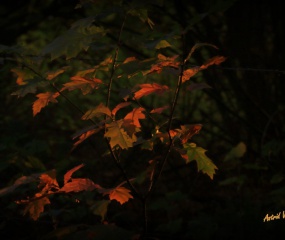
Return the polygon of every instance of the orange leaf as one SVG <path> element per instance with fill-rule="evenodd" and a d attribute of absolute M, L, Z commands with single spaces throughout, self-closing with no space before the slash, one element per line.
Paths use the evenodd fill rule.
<path fill-rule="evenodd" d="M 226 58 L 222 56 L 216 56 L 212 58 L 207 61 L 200 67 L 201 69 L 202 70 L 207 68 L 212 65 L 218 65 L 226 60 Z"/>
<path fill-rule="evenodd" d="M 192 124 L 190 125 L 182 125 L 181 128 L 182 129 L 181 134 L 181 138 L 180 136 L 182 143 L 183 144 L 184 144 L 196 134 L 198 134 L 202 127 L 202 125 L 200 124 Z"/>
<path fill-rule="evenodd" d="M 112 114 L 114 117 L 119 109 L 120 111 L 120 109 L 128 106 L 132 103 L 130 102 L 124 102 L 119 104 L 112 110 Z"/>
<path fill-rule="evenodd" d="M 82 117 L 82 120 L 87 120 L 92 118 L 96 116 L 104 114 L 108 116 L 111 116 L 111 112 L 109 108 L 107 107 L 102 103 L 100 103 L 96 108 L 88 110 Z"/>
<path fill-rule="evenodd" d="M 45 92 L 47 93 L 42 93 L 35 95 L 39 98 L 33 103 L 33 116 L 34 116 L 41 111 L 42 108 L 48 105 L 49 102 L 57 103 L 57 101 L 56 99 L 59 95 L 59 93 Z"/>
<path fill-rule="evenodd" d="M 180 63 L 174 60 L 179 56 L 177 55 L 176 55 L 172 57 L 167 57 L 161 54 L 158 54 L 158 62 L 152 65 L 151 69 L 143 73 L 144 75 L 156 72 L 159 73 L 161 72 L 164 67 L 169 67 L 178 68 Z"/>
<path fill-rule="evenodd" d="M 40 178 L 39 188 L 42 188 L 41 193 L 43 193 L 48 192 L 52 190 L 52 188 L 58 189 L 59 187 L 58 183 L 56 179 L 56 172 L 55 170 L 51 170 L 51 171 L 41 174 L 39 178 Z"/>
<path fill-rule="evenodd" d="M 89 93 L 92 89 L 96 89 L 100 86 L 99 85 L 103 83 L 102 80 L 95 78 L 90 79 L 79 76 L 75 76 L 71 77 L 71 82 L 70 82 L 63 84 L 65 86 L 60 90 L 63 91 L 67 89 L 70 91 L 77 89 L 81 89 L 82 93 L 85 95 Z"/>
<path fill-rule="evenodd" d="M 145 115 L 146 114 L 142 113 L 145 109 L 141 107 L 137 108 L 135 108 L 129 113 L 125 116 L 124 120 L 130 120 L 132 124 L 139 128 L 140 127 L 141 127 L 139 120 L 140 119 L 145 119 Z"/>
<path fill-rule="evenodd" d="M 79 140 L 75 142 L 73 146 L 72 151 L 81 143 L 94 134 L 98 132 L 103 128 L 101 127 L 99 128 L 93 129 L 86 132 L 85 132 L 79 136 Z"/>
<path fill-rule="evenodd" d="M 51 203 L 47 197 L 39 198 L 39 197 L 43 196 L 39 193 L 38 193 L 34 195 L 36 196 L 35 197 L 40 199 L 38 199 L 33 201 L 28 204 L 24 210 L 24 215 L 28 213 L 33 220 L 37 220 L 42 212 L 44 212 L 44 206 Z"/>
<path fill-rule="evenodd" d="M 100 188 L 100 186 L 96 184 L 91 180 L 87 178 L 72 178 L 71 182 L 67 182 L 60 190 L 62 192 L 68 193 L 69 192 L 73 192 L 88 191 L 92 191 L 95 189 Z"/>
<path fill-rule="evenodd" d="M 164 110 L 169 108 L 169 106 L 166 106 L 158 108 L 151 110 L 150 114 L 151 113 L 154 113 L 161 114 Z"/>
<path fill-rule="evenodd" d="M 119 202 L 121 204 L 123 204 L 133 197 L 130 193 L 130 190 L 124 187 L 121 187 L 119 184 L 119 186 L 113 189 L 110 189 L 107 193 L 103 194 L 105 195 L 109 194 L 109 199 L 111 200 L 115 200 Z"/>
<path fill-rule="evenodd" d="M 84 166 L 84 164 L 81 164 L 71 169 L 67 172 L 66 173 L 64 176 L 64 184 L 65 184 L 70 180 L 73 173 L 78 170 Z"/>
<path fill-rule="evenodd" d="M 195 67 L 188 69 L 183 72 L 182 80 L 182 84 L 183 83 L 187 81 L 193 76 L 200 71 L 200 67 Z"/>
<path fill-rule="evenodd" d="M 160 85 L 156 83 L 151 83 L 153 84 L 141 84 L 139 85 L 141 89 L 139 91 L 135 92 L 134 98 L 136 99 L 140 99 L 142 97 L 150 94 L 153 93 L 161 94 L 170 89 L 169 88 L 169 87 L 165 85 Z"/>

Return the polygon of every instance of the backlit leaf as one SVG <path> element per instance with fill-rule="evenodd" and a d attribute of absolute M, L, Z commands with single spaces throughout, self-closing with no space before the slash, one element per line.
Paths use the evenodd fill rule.
<path fill-rule="evenodd" d="M 109 195 L 109 199 L 111 200 L 115 200 L 119 202 L 121 204 L 123 204 L 133 197 L 130 193 L 131 192 L 130 190 L 126 188 L 121 186 L 121 184 L 116 187 L 117 188 L 109 189 L 105 189 L 104 195 Z"/>
<path fill-rule="evenodd" d="M 39 98 L 33 103 L 33 116 L 34 116 L 41 111 L 41 109 L 48 105 L 49 102 L 57 103 L 57 101 L 56 99 L 59 95 L 59 93 L 45 92 L 47 93 L 42 93 L 35 95 Z"/>
<path fill-rule="evenodd" d="M 40 193 L 36 193 L 38 194 L 35 194 L 35 198 L 40 198 L 38 199 L 28 203 L 24 210 L 24 215 L 28 213 L 33 220 L 37 220 L 40 216 L 41 213 L 44 212 L 44 206 L 48 204 L 50 204 L 50 200 L 46 197 L 43 197 L 41 198 L 42 195 Z"/>
<path fill-rule="evenodd" d="M 82 116 L 82 120 L 86 120 L 91 119 L 96 116 L 98 116 L 104 114 L 108 116 L 111 116 L 111 112 L 109 108 L 107 107 L 102 103 L 100 103 L 96 108 L 89 110 Z"/>
<path fill-rule="evenodd" d="M 90 79 L 83 77 L 78 76 L 75 76 L 71 77 L 71 82 L 70 82 L 63 84 L 65 86 L 60 90 L 63 91 L 67 89 L 70 91 L 77 89 L 80 89 L 84 95 L 88 94 L 93 89 L 98 89 L 99 86 L 103 83 L 102 80 L 95 78 Z"/>
<path fill-rule="evenodd" d="M 145 119 L 145 114 L 142 112 L 146 110 L 145 109 L 141 107 L 137 108 L 135 108 L 129 113 L 125 116 L 124 120 L 130 120 L 132 124 L 139 128 L 141 127 L 139 120 L 140 119 Z"/>
<path fill-rule="evenodd" d="M 54 71 L 50 71 L 46 73 L 46 78 L 47 80 L 51 80 L 55 78 L 59 75 L 65 72 L 68 67 L 63 67 L 65 68 L 58 69 Z"/>
<path fill-rule="evenodd" d="M 81 164 L 71 169 L 67 172 L 66 173 L 64 176 L 64 184 L 65 184 L 70 180 L 73 173 L 78 170 L 84 166 L 84 164 Z"/>
<path fill-rule="evenodd" d="M 88 138 L 94 134 L 100 131 L 103 127 L 101 127 L 99 128 L 93 129 L 85 132 L 80 135 L 78 140 L 74 143 L 72 150 L 73 150 L 80 144 Z"/>
<path fill-rule="evenodd" d="M 130 102 L 122 102 L 124 103 L 119 103 L 112 111 L 112 115 L 115 116 L 118 110 L 119 111 L 121 109 L 126 107 L 130 105 L 132 103 Z"/>
<path fill-rule="evenodd" d="M 185 143 L 183 146 L 187 153 L 186 156 L 184 156 L 185 161 L 186 159 L 186 163 L 188 163 L 194 160 L 196 161 L 198 169 L 198 171 L 201 171 L 206 174 L 212 179 L 213 179 L 213 175 L 215 174 L 215 170 L 219 169 L 216 166 L 205 154 L 206 150 L 200 147 L 197 147 L 195 143 Z"/>
<path fill-rule="evenodd" d="M 160 85 L 156 83 L 148 84 L 148 83 L 146 84 L 141 84 L 139 85 L 141 89 L 136 92 L 135 91 L 134 97 L 135 99 L 139 99 L 144 96 L 146 96 L 152 93 L 161 94 L 169 90 L 169 87 L 165 85 Z"/>
<path fill-rule="evenodd" d="M 195 67 L 188 69 L 183 72 L 182 80 L 182 84 L 183 83 L 187 81 L 193 76 L 200 71 L 200 67 Z"/>
<path fill-rule="evenodd" d="M 122 148 L 122 149 L 126 149 L 133 146 L 133 144 L 137 139 L 135 135 L 131 136 L 129 136 L 122 126 L 123 122 L 123 120 L 118 120 L 120 121 L 114 121 L 109 124 L 106 124 L 107 133 L 106 131 L 105 136 L 105 137 L 110 139 L 110 144 L 113 149 L 116 146 L 118 146 Z"/>
<path fill-rule="evenodd" d="M 145 75 L 153 73 L 161 73 L 162 69 L 166 67 L 171 67 L 176 69 L 178 68 L 180 64 L 176 59 L 178 56 L 176 55 L 172 57 L 167 57 L 162 54 L 158 54 L 157 58 L 157 62 L 153 64 L 152 65 L 150 70 L 144 71 L 143 70 L 143 75 Z"/>
<path fill-rule="evenodd" d="M 186 143 L 189 139 L 190 139 L 196 134 L 198 134 L 202 127 L 202 125 L 200 124 L 192 124 L 188 125 L 182 125 L 181 128 L 181 136 L 180 136 L 182 144 Z"/>
<path fill-rule="evenodd" d="M 48 193 L 52 191 L 53 189 L 57 190 L 59 187 L 56 177 L 56 172 L 54 169 L 50 171 L 44 173 L 39 176 L 40 182 L 38 187 L 41 188 L 41 193 Z"/>
<path fill-rule="evenodd" d="M 71 178 L 71 181 L 66 183 L 66 184 L 58 191 L 68 193 L 68 192 L 72 192 L 89 191 L 93 191 L 93 190 L 98 188 L 98 185 L 93 182 L 93 181 L 87 178 Z"/>
<path fill-rule="evenodd" d="M 216 56 L 208 60 L 200 67 L 202 71 L 203 70 L 207 68 L 212 65 L 218 65 L 226 60 L 226 58 L 222 56 Z"/>

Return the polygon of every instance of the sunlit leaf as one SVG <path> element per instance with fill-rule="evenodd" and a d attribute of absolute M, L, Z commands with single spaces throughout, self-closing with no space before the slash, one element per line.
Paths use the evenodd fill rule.
<path fill-rule="evenodd" d="M 141 89 L 135 92 L 134 97 L 135 99 L 139 99 L 144 96 L 146 96 L 152 93 L 161 94 L 169 90 L 169 87 L 165 85 L 160 85 L 156 83 L 148 84 L 149 83 L 145 84 L 141 84 L 139 85 Z"/>
<path fill-rule="evenodd" d="M 166 106 L 158 108 L 151 110 L 152 111 L 149 113 L 155 114 L 153 113 L 160 114 L 165 110 L 169 108 L 169 106 Z"/>
<path fill-rule="evenodd" d="M 66 184 L 58 191 L 68 193 L 68 192 L 72 192 L 89 191 L 93 191 L 93 190 L 98 188 L 98 185 L 93 182 L 93 181 L 87 178 L 71 178 L 71 181 L 66 183 Z"/>
<path fill-rule="evenodd" d="M 130 190 L 126 188 L 121 186 L 123 184 L 121 184 L 116 187 L 111 189 L 105 189 L 103 194 L 105 195 L 109 195 L 109 199 L 111 200 L 115 200 L 119 202 L 121 204 L 123 204 L 128 201 L 128 200 L 133 198 L 133 196 L 129 193 L 131 192 Z"/>
<path fill-rule="evenodd" d="M 207 68 L 212 65 L 218 65 L 225 61 L 226 59 L 225 57 L 221 56 L 216 56 L 208 60 L 200 67 L 202 71 L 203 70 Z"/>
<path fill-rule="evenodd" d="M 60 90 L 63 91 L 67 89 L 70 91 L 77 89 L 80 89 L 84 95 L 88 94 L 93 89 L 98 89 L 99 86 L 103 83 L 102 80 L 95 78 L 90 79 L 83 77 L 77 76 L 73 76 L 72 78 L 71 76 L 71 81 L 67 83 L 63 84 L 65 86 Z"/>
<path fill-rule="evenodd" d="M 202 127 L 202 125 L 200 124 L 192 124 L 188 125 L 182 125 L 181 128 L 181 136 L 180 136 L 182 144 L 186 143 L 189 139 L 190 139 L 196 134 L 198 134 Z"/>
<path fill-rule="evenodd" d="M 33 220 L 37 220 L 40 216 L 41 213 L 44 212 L 44 206 L 48 204 L 50 204 L 50 200 L 46 197 L 40 197 L 43 196 L 39 193 L 37 193 L 36 195 L 35 193 L 35 198 L 37 198 L 39 199 L 29 202 L 28 205 L 25 207 L 23 215 L 24 213 L 24 215 L 28 213 Z"/>
<path fill-rule="evenodd" d="M 111 116 L 111 112 L 109 108 L 107 107 L 102 103 L 100 103 L 96 108 L 89 110 L 82 116 L 82 120 L 86 120 L 91 119 L 96 116 L 98 116 L 104 114 L 108 116 Z"/>
<path fill-rule="evenodd" d="M 211 159 L 208 158 L 205 153 L 207 151 L 206 150 L 200 147 L 197 147 L 195 143 L 185 143 L 183 146 L 187 153 L 186 157 L 186 163 L 188 163 L 194 160 L 196 161 L 197 165 L 198 171 L 201 171 L 206 174 L 212 179 L 213 179 L 213 175 L 215 174 L 215 170 L 217 170 L 218 169 Z"/>
<path fill-rule="evenodd" d="M 159 49 L 164 48 L 171 47 L 171 46 L 166 40 L 162 40 L 158 43 L 157 44 L 155 47 L 155 49 Z"/>
<path fill-rule="evenodd" d="M 142 112 L 146 110 L 145 109 L 141 107 L 137 108 L 135 108 L 129 113 L 125 116 L 124 120 L 130 120 L 133 125 L 139 128 L 141 127 L 139 120 L 140 119 L 145 119 L 145 114 Z"/>
<path fill-rule="evenodd" d="M 72 150 L 73 150 L 80 144 L 88 138 L 94 134 L 98 132 L 102 129 L 104 128 L 102 127 L 98 127 L 100 128 L 93 129 L 85 132 L 80 135 L 78 140 L 74 143 Z"/>
<path fill-rule="evenodd" d="M 14 68 L 10 70 L 12 71 L 10 72 L 14 72 L 17 76 L 16 84 L 17 83 L 19 85 L 26 85 L 28 83 L 27 80 L 30 80 L 34 78 L 35 76 L 35 74 L 30 70 L 26 68 Z"/>
<path fill-rule="evenodd" d="M 123 120 L 118 120 L 120 121 L 114 121 L 109 124 L 106 124 L 106 127 L 107 131 L 104 136 L 110 139 L 110 144 L 112 148 L 113 148 L 118 145 L 119 146 L 123 149 L 125 149 L 129 148 L 133 146 L 133 144 L 137 139 L 135 135 L 131 136 L 129 136 L 122 126 L 123 122 Z"/>
<path fill-rule="evenodd" d="M 119 111 L 121 109 L 126 107 L 130 105 L 132 103 L 130 102 L 122 102 L 124 103 L 119 103 L 112 111 L 112 115 L 115 116 L 118 110 Z"/>
<path fill-rule="evenodd" d="M 76 171 L 77 171 L 85 165 L 83 164 L 81 164 L 77 166 L 69 170 L 69 171 L 65 173 L 64 178 L 64 184 L 66 184 L 71 178 L 72 174 Z"/>
<path fill-rule="evenodd" d="M 50 71 L 46 73 L 46 78 L 47 80 L 51 80 L 55 78 L 59 75 L 65 72 L 68 68 L 69 67 L 63 67 L 65 68 L 58 69 L 54 71 Z"/>
<path fill-rule="evenodd" d="M 48 193 L 52 191 L 53 189 L 58 190 L 59 186 L 56 177 L 56 172 L 55 170 L 51 170 L 51 171 L 46 172 L 40 175 L 39 178 L 40 179 L 39 188 L 41 188 L 41 193 Z"/>
<path fill-rule="evenodd" d="M 59 93 L 45 92 L 47 93 L 42 93 L 35 95 L 39 98 L 33 103 L 33 116 L 34 116 L 41 111 L 41 109 L 48 105 L 49 102 L 57 103 L 57 101 L 56 99 L 59 95 Z"/>
<path fill-rule="evenodd" d="M 196 74 L 200 71 L 200 67 L 195 67 L 188 69 L 183 72 L 182 80 L 182 84 L 183 83 L 187 81 Z"/>

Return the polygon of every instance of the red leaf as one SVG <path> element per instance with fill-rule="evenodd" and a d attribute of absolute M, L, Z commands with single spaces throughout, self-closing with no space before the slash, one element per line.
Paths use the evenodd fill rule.
<path fill-rule="evenodd" d="M 141 127 L 139 120 L 140 119 L 145 119 L 145 115 L 146 114 L 142 113 L 145 109 L 141 107 L 137 108 L 135 108 L 129 113 L 125 116 L 124 120 L 130 120 L 132 124 L 139 128 Z"/>
<path fill-rule="evenodd" d="M 150 113 L 154 113 L 161 114 L 164 110 L 169 108 L 169 106 L 165 106 L 163 107 L 157 108 L 152 110 Z"/>
<path fill-rule="evenodd" d="M 101 188 L 100 187 L 100 186 L 94 183 L 92 180 L 84 178 L 72 178 L 71 182 L 67 182 L 60 190 L 62 192 L 68 193 L 69 192 L 73 192 L 88 191 L 92 191 L 95 189 Z"/>
<path fill-rule="evenodd" d="M 201 70 L 200 67 L 194 67 L 189 69 L 188 69 L 183 72 L 182 81 L 183 84 L 186 80 L 187 81 L 193 76 Z"/>
<path fill-rule="evenodd" d="M 44 206 L 51 203 L 47 197 L 40 198 L 38 197 L 40 197 L 43 196 L 39 193 L 37 193 L 36 195 L 35 193 L 35 198 L 38 198 L 38 199 L 31 202 L 25 207 L 24 211 L 24 215 L 28 213 L 33 220 L 37 220 L 42 212 L 44 212 Z"/>
<path fill-rule="evenodd" d="M 112 110 L 112 114 L 114 117 L 119 109 L 120 111 L 120 109 L 128 106 L 132 103 L 130 102 L 124 102 L 119 104 Z"/>
<path fill-rule="evenodd" d="M 95 78 L 89 79 L 84 77 L 78 76 L 75 76 L 71 77 L 71 82 L 65 83 L 63 88 L 60 90 L 63 91 L 67 89 L 70 91 L 77 89 L 81 89 L 82 93 L 85 95 L 89 93 L 92 89 L 96 89 L 100 86 L 99 85 L 103 83 L 102 80 Z"/>
<path fill-rule="evenodd" d="M 184 144 L 196 134 L 198 134 L 202 127 L 202 125 L 200 124 L 192 124 L 190 125 L 182 125 L 181 128 L 181 134 L 180 139 L 181 137 L 182 144 Z"/>
<path fill-rule="evenodd" d="M 141 89 L 139 91 L 135 92 L 134 98 L 136 99 L 140 99 L 142 97 L 150 94 L 153 93 L 161 94 L 170 89 L 169 88 L 169 87 L 165 85 L 160 85 L 156 83 L 152 83 L 154 84 L 141 84 L 139 85 Z"/>
<path fill-rule="evenodd" d="M 202 70 L 207 68 L 212 65 L 218 65 L 226 60 L 226 58 L 222 56 L 216 56 L 208 60 L 200 67 L 201 69 Z"/>
<path fill-rule="evenodd" d="M 158 54 L 158 62 L 152 65 L 151 69 L 143 73 L 144 75 L 156 72 L 159 73 L 161 72 L 164 67 L 167 67 L 178 68 L 180 63 L 174 60 L 179 56 L 177 55 L 176 55 L 172 57 L 167 57 L 161 54 Z"/>
<path fill-rule="evenodd" d="M 40 178 L 40 181 L 39 188 L 42 188 L 41 193 L 44 193 L 49 192 L 53 189 L 58 189 L 59 187 L 58 183 L 56 179 L 56 172 L 55 170 L 51 170 L 51 171 L 41 174 L 39 178 Z"/>
<path fill-rule="evenodd" d="M 84 166 L 84 164 L 81 164 L 69 170 L 64 176 L 64 184 L 65 184 L 70 180 L 73 173 L 78 170 Z"/>
<path fill-rule="evenodd" d="M 133 197 L 130 193 L 130 190 L 124 187 L 120 187 L 121 184 L 115 188 L 111 189 L 106 189 L 104 193 L 104 195 L 109 195 L 109 199 L 111 200 L 115 200 L 119 202 L 121 204 L 123 204 Z"/>
<path fill-rule="evenodd" d="M 35 95 L 39 98 L 33 103 L 33 116 L 34 116 L 41 111 L 42 108 L 48 105 L 49 102 L 57 103 L 57 101 L 56 99 L 59 95 L 59 93 L 45 92 L 47 93 L 42 93 Z"/>

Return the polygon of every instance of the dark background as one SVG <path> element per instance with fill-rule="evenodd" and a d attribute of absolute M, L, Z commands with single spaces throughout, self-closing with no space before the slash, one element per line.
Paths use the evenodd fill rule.
<path fill-rule="evenodd" d="M 179 189 L 183 189 L 182 201 L 176 209 L 183 221 L 187 220 L 183 227 L 175 229 L 175 222 L 169 222 L 168 228 L 173 230 L 175 237 L 162 239 L 271 239 L 284 234 L 285 219 L 263 222 L 265 215 L 285 211 L 284 162 L 285 133 L 284 116 L 285 91 L 284 11 L 280 1 L 185 1 L 181 0 L 156 6 L 149 13 L 150 18 L 167 32 L 173 30 L 168 24 L 169 19 L 183 28 L 193 25 L 185 36 L 189 50 L 195 42 L 208 42 L 219 47 L 218 54 L 228 58 L 222 65 L 205 70 L 201 78 L 213 88 L 203 90 L 190 99 L 185 98 L 181 109 L 182 123 L 199 122 L 203 124 L 203 129 L 195 139 L 200 146 L 207 149 L 207 153 L 219 169 L 212 182 L 201 173 L 197 173 L 194 164 L 183 170 L 177 166 L 181 179 L 166 171 L 163 183 L 169 181 Z M 95 156 L 87 145 L 69 155 L 72 144 L 71 136 L 78 128 L 73 111 L 64 105 L 56 110 L 49 109 L 33 118 L 31 108 L 33 96 L 18 99 L 10 94 L 16 89 L 15 77 L 10 71 L 15 65 L 8 54 L 1 54 L 0 61 L 1 91 L 0 162 L 0 188 L 10 184 L 21 175 L 28 175 L 38 171 L 55 168 L 62 174 L 83 159 L 87 162 Z M 0 4 L 0 25 L 1 37 L 0 44 L 10 46 L 21 44 L 31 49 L 31 55 L 50 42 L 72 24 L 75 20 L 85 17 L 89 13 L 83 9 L 73 9 L 78 1 L 32 1 L 5 1 Z M 13 201 L 15 196 L 1 198 L 0 230 L 5 239 L 40 239 L 54 229 L 55 223 L 49 218 L 40 219 L 36 222 L 20 215 Z M 75 207 L 69 217 L 58 220 L 64 227 L 82 222 L 93 223 L 93 219 L 88 212 L 86 206 Z M 240 142 L 246 144 L 247 150 L 243 157 L 225 160 L 228 152 Z M 154 225 L 163 220 L 160 210 L 155 215 Z M 195 54 L 197 62 L 203 60 L 203 55 Z M 174 188 L 166 184 L 161 186 L 169 191 Z M 104 168 L 102 163 L 96 165 L 97 171 Z M 120 220 L 122 226 L 130 224 Z M 84 174 L 92 175 L 91 169 Z M 195 14 L 200 16 L 195 23 Z"/>

